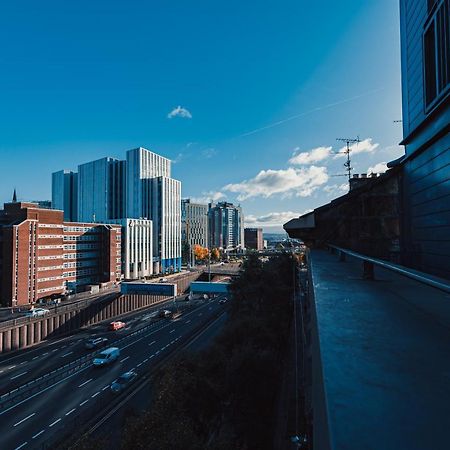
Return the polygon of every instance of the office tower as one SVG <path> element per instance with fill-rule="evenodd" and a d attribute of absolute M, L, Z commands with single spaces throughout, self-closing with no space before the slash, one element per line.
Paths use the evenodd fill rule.
<path fill-rule="evenodd" d="M 231 203 L 225 202 L 220 202 L 216 204 L 212 203 L 209 204 L 208 218 L 209 216 L 209 243 L 211 248 L 220 248 L 225 250 L 240 249 L 244 248 L 244 220 L 242 210 L 240 206 L 235 206 Z"/>
<path fill-rule="evenodd" d="M 78 168 L 78 220 L 82 221 L 97 222 L 107 222 L 113 219 L 117 219 L 124 218 L 126 214 L 125 200 L 126 188 L 126 162 L 121 160 L 109 157 L 105 157 L 98 160 L 79 165 Z"/>
<path fill-rule="evenodd" d="M 186 251 L 187 262 L 192 263 L 194 260 L 193 254 L 195 246 L 199 245 L 204 248 L 208 246 L 208 205 L 204 204 L 192 203 L 190 199 L 183 199 L 181 203 L 181 235 L 183 251 Z"/>
<path fill-rule="evenodd" d="M 64 220 L 71 221 L 77 221 L 78 201 L 78 173 L 66 170 L 61 170 L 52 174 L 52 208 L 64 211 Z"/>
<path fill-rule="evenodd" d="M 244 228 L 244 237 L 245 247 L 248 249 L 252 249 L 260 251 L 264 249 L 263 230 L 262 228 Z"/>

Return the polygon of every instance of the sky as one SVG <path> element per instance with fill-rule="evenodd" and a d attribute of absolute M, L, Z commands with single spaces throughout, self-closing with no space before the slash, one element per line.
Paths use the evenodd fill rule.
<path fill-rule="evenodd" d="M 204 202 L 225 200 L 242 205 L 247 226 L 262 226 L 266 232 L 282 232 L 282 224 L 347 192 L 341 138 L 358 138 L 362 141 L 351 150 L 354 173 L 383 172 L 387 163 L 405 153 L 398 144 L 402 138 L 401 113 L 399 27 L 398 1 L 392 0 L 352 0 L 311 2 L 302 0 L 195 1 L 81 0 L 74 2 L 21 0 L 0 2 L 0 203 L 10 201 L 14 187 L 20 200 L 51 199 L 51 172 L 63 169 L 75 170 L 79 164 L 106 156 L 124 158 L 126 150 L 142 146 L 173 160 L 173 177 L 182 181 L 182 197 Z"/>

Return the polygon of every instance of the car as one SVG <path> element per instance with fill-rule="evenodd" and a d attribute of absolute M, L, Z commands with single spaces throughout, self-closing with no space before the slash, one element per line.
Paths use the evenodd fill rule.
<path fill-rule="evenodd" d="M 131 384 L 134 382 L 137 377 L 137 373 L 131 370 L 127 372 L 126 372 L 119 376 L 119 378 L 114 381 L 111 385 L 111 391 L 115 393 L 119 393 L 121 392 Z"/>
<path fill-rule="evenodd" d="M 119 330 L 125 327 L 126 325 L 124 322 L 120 321 L 114 321 L 109 324 L 109 330 L 114 331 Z"/>
<path fill-rule="evenodd" d="M 110 348 L 103 350 L 94 357 L 93 362 L 94 367 L 102 367 L 113 363 L 113 362 L 117 360 L 120 355 L 120 349 L 116 347 L 110 347 Z"/>
<path fill-rule="evenodd" d="M 108 341 L 108 339 L 104 337 L 98 337 L 92 336 L 85 341 L 85 348 L 88 349 L 92 349 L 102 347 L 107 345 Z"/>
<path fill-rule="evenodd" d="M 207 294 L 203 294 L 203 298 L 204 300 L 208 300 L 208 298 L 209 298 Z"/>
<path fill-rule="evenodd" d="M 173 314 L 172 311 L 163 309 L 159 311 L 159 317 L 162 318 L 168 318 L 172 317 Z"/>
<path fill-rule="evenodd" d="M 160 283 L 164 283 L 168 282 L 168 279 L 164 277 L 165 278 L 160 278 L 159 281 Z"/>
<path fill-rule="evenodd" d="M 227 298 L 225 298 L 227 297 L 223 298 L 219 300 L 219 304 L 225 304 L 227 302 Z"/>
<path fill-rule="evenodd" d="M 26 317 L 37 317 L 44 316 L 50 313 L 51 312 L 47 309 L 43 308 L 34 308 L 32 309 L 26 313 L 25 314 Z"/>

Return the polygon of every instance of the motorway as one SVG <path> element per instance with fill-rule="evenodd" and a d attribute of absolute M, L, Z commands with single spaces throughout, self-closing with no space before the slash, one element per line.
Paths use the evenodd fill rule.
<path fill-rule="evenodd" d="M 121 353 L 118 361 L 108 367 L 94 368 L 90 362 L 91 358 L 86 358 L 86 363 L 77 367 L 71 374 L 63 374 L 50 382 L 11 403 L 2 404 L 0 408 L 0 430 L 2 438 L 1 449 L 40 448 L 50 448 L 52 442 L 66 432 L 68 426 L 81 426 L 115 399 L 115 395 L 110 391 L 110 384 L 121 374 L 132 369 L 138 373 L 138 377 L 150 371 L 188 338 L 200 328 L 205 327 L 226 309 L 216 299 L 208 302 L 192 301 L 180 316 L 174 319 L 154 320 L 154 309 L 161 309 L 161 304 L 122 318 L 127 324 L 127 328 L 114 332 L 105 332 L 106 324 L 99 324 L 67 338 L 41 345 L 34 349 L 0 361 L 1 392 L 4 393 L 19 384 L 27 383 L 58 366 L 69 363 L 89 353 L 83 346 L 83 339 L 92 334 L 109 336 L 111 345 L 116 340 Z"/>

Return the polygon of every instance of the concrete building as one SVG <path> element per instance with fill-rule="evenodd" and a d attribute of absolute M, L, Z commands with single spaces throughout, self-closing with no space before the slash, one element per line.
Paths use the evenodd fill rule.
<path fill-rule="evenodd" d="M 263 230 L 262 228 L 244 228 L 244 237 L 245 247 L 248 249 L 253 249 L 259 251 L 264 249 Z"/>
<path fill-rule="evenodd" d="M 448 210 L 450 199 L 449 165 L 450 161 L 450 63 L 449 38 L 450 4 L 449 0 L 400 0 L 403 118 L 403 127 L 405 151 L 404 157 L 393 163 L 403 167 L 403 197 L 402 246 L 403 262 L 411 267 L 450 279 L 450 216 Z"/>
<path fill-rule="evenodd" d="M 75 221 L 79 219 L 77 217 L 78 213 L 78 173 L 66 170 L 61 170 L 52 174 L 52 208 L 64 211 L 64 220 L 71 221 Z"/>
<path fill-rule="evenodd" d="M 126 188 L 126 165 L 125 161 L 109 157 L 105 157 L 98 160 L 79 165 L 78 168 L 78 220 L 82 221 L 97 222 L 107 222 L 113 219 L 120 219 L 126 216 L 125 202 Z"/>
<path fill-rule="evenodd" d="M 208 211 L 209 227 L 209 242 L 210 248 L 218 248 L 226 250 L 241 249 L 244 247 L 244 217 L 240 206 L 235 206 L 231 203 L 225 202 L 219 202 L 216 204 L 210 202 Z"/>
<path fill-rule="evenodd" d="M 208 205 L 204 204 L 192 203 L 190 199 L 183 199 L 181 203 L 181 238 L 183 248 L 186 248 L 187 258 L 188 262 L 192 264 L 194 260 L 194 249 L 195 245 L 199 245 L 203 247 L 208 247 Z"/>
<path fill-rule="evenodd" d="M 152 221 L 143 219 L 132 219 L 128 218 L 115 221 L 122 226 L 122 272 L 125 279 L 130 280 L 143 278 L 153 274 L 153 243 L 152 238 L 153 234 L 152 225 Z"/>
<path fill-rule="evenodd" d="M 65 222 L 63 211 L 39 208 L 37 204 L 13 202 L 4 205 L 4 209 L 0 211 L 0 301 L 5 306 L 14 306 L 35 303 L 38 299 L 79 289 L 85 285 L 99 283 L 112 283 L 121 278 L 121 228 L 117 225 L 70 222 Z"/>

